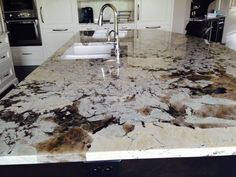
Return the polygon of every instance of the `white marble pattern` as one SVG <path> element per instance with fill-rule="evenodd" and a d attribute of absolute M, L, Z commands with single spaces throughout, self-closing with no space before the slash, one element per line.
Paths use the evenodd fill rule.
<path fill-rule="evenodd" d="M 60 58 L 64 51 L 75 42 L 86 42 L 95 40 L 89 37 L 76 35 L 49 60 L 42 65 L 30 75 L 14 90 L 1 100 L 0 105 L 0 164 L 22 164 L 54 162 L 132 159 L 149 158 L 189 157 L 235 155 L 236 140 L 235 136 L 236 130 L 236 80 L 235 76 L 236 60 L 234 51 L 219 44 L 212 43 L 208 45 L 201 39 L 168 32 L 153 30 L 146 30 L 142 31 L 135 31 L 133 37 L 121 38 L 121 46 L 128 46 L 128 51 L 122 51 L 123 56 L 119 66 L 115 61 L 107 60 L 83 60 L 65 61 Z"/>

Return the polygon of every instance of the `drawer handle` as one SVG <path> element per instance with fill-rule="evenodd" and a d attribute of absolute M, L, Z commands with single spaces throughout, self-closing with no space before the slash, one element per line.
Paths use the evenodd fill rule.
<path fill-rule="evenodd" d="M 8 73 L 4 75 L 3 78 L 5 78 L 9 76 L 11 74 Z"/>
<path fill-rule="evenodd" d="M 155 26 L 151 27 L 146 27 L 146 29 L 157 29 L 162 27 L 160 26 Z"/>
<path fill-rule="evenodd" d="M 43 12 L 43 7 L 41 5 L 40 10 L 40 15 L 42 23 L 44 23 L 43 13 L 42 10 Z"/>
<path fill-rule="evenodd" d="M 2 56 L 0 59 L 5 59 L 6 57 L 7 56 Z"/>
<path fill-rule="evenodd" d="M 32 55 L 32 53 L 23 53 L 21 54 L 26 56 L 27 55 Z"/>
<path fill-rule="evenodd" d="M 138 3 L 137 8 L 137 21 L 141 20 L 140 19 L 140 5 Z"/>
<path fill-rule="evenodd" d="M 59 32 L 64 31 L 68 31 L 68 29 L 54 29 L 51 31 Z"/>

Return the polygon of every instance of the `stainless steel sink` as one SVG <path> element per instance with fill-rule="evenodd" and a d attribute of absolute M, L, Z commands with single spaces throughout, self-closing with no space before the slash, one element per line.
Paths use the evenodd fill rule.
<path fill-rule="evenodd" d="M 93 43 L 74 43 L 74 45 L 65 51 L 65 52 L 61 57 L 62 60 L 69 60 L 86 59 L 109 59 L 111 56 L 111 52 L 114 47 L 114 45 L 113 43 L 95 42 Z"/>

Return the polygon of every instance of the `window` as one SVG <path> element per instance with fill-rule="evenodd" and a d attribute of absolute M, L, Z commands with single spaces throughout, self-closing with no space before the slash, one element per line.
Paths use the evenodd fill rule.
<path fill-rule="evenodd" d="M 236 0 L 231 0 L 231 8 L 236 8 Z"/>

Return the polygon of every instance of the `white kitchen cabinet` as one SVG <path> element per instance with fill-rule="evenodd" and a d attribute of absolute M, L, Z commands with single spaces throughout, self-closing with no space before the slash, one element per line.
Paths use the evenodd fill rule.
<path fill-rule="evenodd" d="M 43 32 L 43 38 L 44 36 L 43 42 L 45 46 L 44 54 L 46 58 L 48 58 L 54 54 L 55 52 L 56 51 L 63 45 L 71 38 L 72 38 L 75 33 L 74 30 L 70 29 L 71 28 L 58 29 L 54 28 L 56 29 L 44 29 Z"/>
<path fill-rule="evenodd" d="M 41 31 L 42 35 L 42 39 L 44 54 L 44 56 L 46 59 L 50 57 L 67 41 L 78 31 L 78 15 L 77 0 L 37 0 L 37 6 L 40 22 Z"/>
<path fill-rule="evenodd" d="M 114 28 L 114 24 L 104 24 L 103 26 L 99 26 L 96 24 L 80 24 L 79 26 L 79 30 L 82 31 L 90 31 L 105 30 L 113 30 Z M 136 27 L 135 23 L 120 23 L 122 24 L 118 24 L 119 31 L 120 30 L 129 30 L 136 29 Z"/>
<path fill-rule="evenodd" d="M 13 58 L 14 65 L 18 66 L 25 65 L 41 65 L 45 60 L 45 58 L 43 52 L 43 47 L 41 46 L 25 46 L 23 47 L 11 47 L 12 54 Z"/>
<path fill-rule="evenodd" d="M 10 86 L 13 84 L 13 85 L 17 85 L 18 83 L 18 81 L 15 75 L 14 68 L 13 66 L 11 53 L 9 44 L 8 39 L 8 37 L 6 33 L 2 34 L 4 35 L 0 35 L 0 94 L 4 91 Z"/>
<path fill-rule="evenodd" d="M 75 0 L 37 0 L 37 6 L 40 20 L 41 24 L 40 24 L 42 28 L 56 28 L 54 27 L 62 28 L 67 27 L 67 28 L 76 26 L 75 25 L 75 23 L 78 23 L 78 18 L 77 1 Z"/>
<path fill-rule="evenodd" d="M 172 32 L 180 33 L 185 34 L 185 28 L 189 21 L 190 16 L 191 2 L 193 1 L 189 0 L 179 0 L 174 2 L 174 10 L 173 19 Z"/>
<path fill-rule="evenodd" d="M 172 23 L 173 11 L 174 0 L 136 0 L 136 17 L 137 27 L 138 29 L 153 28 L 160 28 L 166 30 L 171 30 Z"/>

